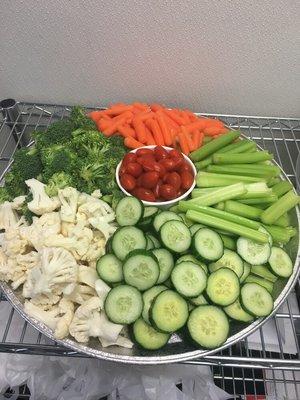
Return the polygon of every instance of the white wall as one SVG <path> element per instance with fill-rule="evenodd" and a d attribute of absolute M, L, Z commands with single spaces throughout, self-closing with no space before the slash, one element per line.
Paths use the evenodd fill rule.
<path fill-rule="evenodd" d="M 173 106 L 191 107 L 194 111 L 262 115 L 299 115 L 300 89 L 300 2 L 296 0 L 189 0 L 139 0 L 71 0 L 1 0 L 0 8 L 0 98 L 13 97 L 19 100 L 47 102 L 93 104 L 105 105 L 111 102 L 136 100 L 161 102 Z"/>

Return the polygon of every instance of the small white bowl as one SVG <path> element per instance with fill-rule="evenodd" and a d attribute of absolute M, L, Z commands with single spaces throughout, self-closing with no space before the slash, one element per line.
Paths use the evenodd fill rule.
<path fill-rule="evenodd" d="M 194 188 L 196 184 L 196 180 L 195 180 L 197 172 L 197 171 L 193 163 L 187 156 L 182 153 L 182 154 L 184 158 L 190 165 L 194 174 L 194 181 L 192 185 L 184 194 L 177 198 L 168 201 L 158 202 L 151 202 L 143 200 L 141 200 L 145 206 L 150 206 L 167 207 L 175 205 L 180 201 L 185 199 L 192 191 Z M 116 169 L 116 180 L 118 185 L 122 192 L 128 196 L 133 196 L 128 192 L 126 191 L 122 186 L 119 179 L 119 172 L 122 162 L 122 160 L 118 165 Z M 155 145 L 148 145 L 150 146 L 146 146 L 139 148 L 141 149 L 145 148 L 146 149 L 153 149 L 157 146 Z M 173 148 L 165 146 L 161 146 L 163 147 L 167 150 L 169 151 L 173 149 Z M 130 153 L 134 153 L 139 149 L 135 149 L 131 151 L 130 152 Z"/>

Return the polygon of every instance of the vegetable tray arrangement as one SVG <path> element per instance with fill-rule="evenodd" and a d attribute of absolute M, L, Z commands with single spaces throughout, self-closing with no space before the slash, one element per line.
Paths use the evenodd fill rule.
<path fill-rule="evenodd" d="M 6 291 L 11 298 L 16 294 L 23 304 L 22 313 L 40 327 L 45 324 L 53 337 L 74 348 L 96 356 L 131 362 L 142 362 L 142 358 L 155 361 L 156 356 L 165 358 L 165 362 L 195 357 L 231 344 L 232 340 L 251 332 L 277 308 L 290 289 L 297 272 L 295 262 L 299 244 L 295 212 L 299 199 L 289 181 L 282 179 L 281 169 L 272 162 L 273 155 L 259 150 L 253 141 L 242 139 L 239 131 L 230 131 L 219 121 L 213 120 L 205 126 L 203 119 L 186 110 L 170 110 L 159 105 L 117 104 L 104 111 L 96 111 L 87 116 L 80 107 L 74 107 L 69 118 L 53 124 L 44 132 L 34 132 L 35 147 L 18 150 L 13 164 L 0 191 L 1 202 L 0 209 L 1 246 L 0 253 L 0 280 L 9 283 L 12 289 Z M 151 200 L 167 200 L 159 188 L 170 184 L 185 188 L 186 162 L 180 151 L 190 157 L 197 169 L 196 187 L 186 199 L 170 207 L 144 206 L 139 187 L 158 193 Z M 140 148 L 148 142 L 141 139 L 141 126 L 148 128 L 157 146 L 152 152 L 140 150 L 144 157 L 128 157 L 126 147 Z M 121 162 L 122 175 L 130 174 L 134 179 L 133 196 L 124 196 L 115 179 L 117 165 Z M 131 128 L 131 138 L 138 141 L 139 145 L 128 145 L 126 129 Z M 139 164 L 141 178 L 133 175 L 137 170 L 131 163 Z M 165 152 L 163 146 L 168 144 L 175 151 Z M 164 166 L 164 174 L 158 173 L 157 165 Z M 146 180 L 150 172 L 157 181 Z M 160 129 L 150 130 L 155 122 Z M 169 121 L 177 121 L 177 127 Z"/>

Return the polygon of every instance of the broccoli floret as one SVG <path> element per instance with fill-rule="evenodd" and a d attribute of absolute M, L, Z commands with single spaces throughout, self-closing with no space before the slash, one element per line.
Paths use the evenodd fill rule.
<path fill-rule="evenodd" d="M 74 185 L 73 181 L 73 177 L 71 175 L 64 172 L 58 172 L 53 175 L 49 180 L 46 186 L 45 190 L 48 195 L 48 196 L 52 197 L 57 195 L 58 194 L 58 190 L 68 186 L 72 186 Z"/>
<path fill-rule="evenodd" d="M 64 119 L 56 122 L 52 123 L 46 131 L 37 131 L 33 133 L 33 137 L 34 137 L 37 148 L 39 149 L 57 144 L 67 143 L 71 140 L 72 136 L 72 131 L 74 127 L 72 123 L 68 119 Z"/>
<path fill-rule="evenodd" d="M 0 204 L 4 203 L 6 201 L 10 201 L 12 200 L 12 196 L 9 193 L 7 189 L 8 188 L 2 187 L 0 187 Z"/>
<path fill-rule="evenodd" d="M 58 172 L 62 172 L 63 171 L 70 174 L 75 171 L 77 157 L 75 153 L 71 151 L 68 147 L 60 144 L 61 145 L 55 145 L 45 148 L 41 150 L 41 157 L 44 168 L 43 171 L 43 181 L 47 183 L 51 176 Z"/>
<path fill-rule="evenodd" d="M 96 129 L 95 124 L 91 119 L 87 117 L 83 108 L 79 106 L 74 106 L 72 109 L 70 116 L 70 121 L 73 125 L 73 130 L 80 128 L 87 130 L 91 130 Z"/>
<path fill-rule="evenodd" d="M 19 212 L 23 217 L 24 215 L 25 220 L 31 225 L 33 221 L 32 219 L 35 214 L 31 211 L 30 211 L 28 207 L 28 203 L 32 201 L 33 197 L 32 193 L 30 192 L 26 197 L 25 201 L 20 211 Z"/>

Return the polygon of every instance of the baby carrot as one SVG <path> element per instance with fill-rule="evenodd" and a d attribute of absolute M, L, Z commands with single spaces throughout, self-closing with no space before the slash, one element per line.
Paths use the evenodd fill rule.
<path fill-rule="evenodd" d="M 145 121 L 150 118 L 152 118 L 156 115 L 151 111 L 150 112 L 146 111 L 148 112 L 143 112 L 138 114 L 136 117 L 140 119 L 141 121 Z"/>
<path fill-rule="evenodd" d="M 156 144 L 159 145 L 164 145 L 164 141 L 163 136 L 157 121 L 153 119 L 148 119 L 146 122 L 147 127 L 151 130 L 152 134 Z"/>
<path fill-rule="evenodd" d="M 112 117 L 112 122 L 114 123 L 124 119 L 127 119 L 125 120 L 132 118 L 133 114 L 131 111 L 126 111 L 118 115 L 113 118 Z"/>
<path fill-rule="evenodd" d="M 134 129 L 133 129 L 128 125 L 118 125 L 117 131 L 124 137 L 131 137 L 135 138 L 136 136 Z"/>
<path fill-rule="evenodd" d="M 144 143 L 146 142 L 146 135 L 144 123 L 137 117 L 139 116 L 135 116 L 132 120 L 132 125 L 136 133 L 136 136 L 139 142 Z"/>
<path fill-rule="evenodd" d="M 169 127 L 173 127 L 171 128 L 175 129 L 179 128 L 180 125 L 178 124 L 170 118 L 166 112 L 168 110 L 164 109 L 161 111 L 163 111 L 165 119 Z"/>
<path fill-rule="evenodd" d="M 150 111 L 149 106 L 146 104 L 138 102 L 136 102 L 132 104 L 133 107 L 140 110 L 141 111 Z"/>
<path fill-rule="evenodd" d="M 98 121 L 99 117 L 100 119 L 99 110 L 96 110 L 91 112 L 88 115 L 88 117 L 94 121 L 94 122 Z"/>
<path fill-rule="evenodd" d="M 190 152 L 194 150 L 194 145 L 191 135 L 187 130 L 185 126 L 181 126 L 181 130 L 183 134 L 185 137 L 187 145 L 188 145 L 189 151 Z"/>
<path fill-rule="evenodd" d="M 224 127 L 222 128 L 221 128 L 219 133 L 222 134 L 224 134 L 228 132 L 230 130 L 228 128 Z"/>
<path fill-rule="evenodd" d="M 124 118 L 124 115 L 122 119 L 121 117 L 118 121 L 112 121 L 108 127 L 103 130 L 103 132 L 106 136 L 110 136 L 117 132 L 118 126 L 124 124 L 127 118 L 126 115 Z"/>
<path fill-rule="evenodd" d="M 99 131 L 103 131 L 111 125 L 111 121 L 103 118 L 101 119 L 99 119 L 96 123 L 97 128 Z"/>
<path fill-rule="evenodd" d="M 197 116 L 192 112 L 189 110 L 184 110 L 184 112 L 188 115 L 190 122 L 193 122 L 197 120 Z"/>
<path fill-rule="evenodd" d="M 191 124 L 186 125 L 188 132 L 192 132 L 194 129 L 198 129 L 202 130 L 207 127 L 207 120 L 204 118 L 200 118 L 195 121 L 196 122 L 189 123 Z"/>
<path fill-rule="evenodd" d="M 172 143 L 172 138 L 168 127 L 164 118 L 164 115 L 162 111 L 160 110 L 156 112 L 156 117 L 163 136 L 165 145 L 170 146 Z"/>
<path fill-rule="evenodd" d="M 178 110 L 174 109 L 170 110 L 166 109 L 165 111 L 170 118 L 174 121 L 180 126 L 184 124 L 184 122 L 181 116 L 179 115 L 178 114 Z"/>
<path fill-rule="evenodd" d="M 193 138 L 194 150 L 195 150 L 201 147 L 204 135 L 203 132 L 202 132 L 198 130 L 194 130 L 192 133 Z"/>
<path fill-rule="evenodd" d="M 115 105 L 110 108 L 106 110 L 104 110 L 103 114 L 110 115 L 118 115 L 127 111 L 132 111 L 133 107 L 132 105 Z"/>
<path fill-rule="evenodd" d="M 153 136 L 150 130 L 147 126 L 145 126 L 146 136 L 146 144 L 149 145 L 154 145 L 156 144 Z"/>
<path fill-rule="evenodd" d="M 189 150 L 189 146 L 184 133 L 181 128 L 181 130 L 178 133 L 178 137 L 181 150 L 185 155 L 188 155 L 190 151 Z"/>
<path fill-rule="evenodd" d="M 141 147 L 145 146 L 144 145 L 144 144 L 138 141 L 132 137 L 126 137 L 124 141 L 125 146 L 131 149 L 135 149 Z"/>
<path fill-rule="evenodd" d="M 221 130 L 219 126 L 209 126 L 211 127 L 206 127 L 203 131 L 205 135 L 212 136 L 218 135 L 219 134 Z"/>
<path fill-rule="evenodd" d="M 155 112 L 164 108 L 159 104 L 155 103 L 151 104 L 150 105 L 151 110 Z"/>
<path fill-rule="evenodd" d="M 189 124 L 190 122 L 189 116 L 183 111 L 180 111 L 180 115 L 182 118 L 184 125 Z"/>

